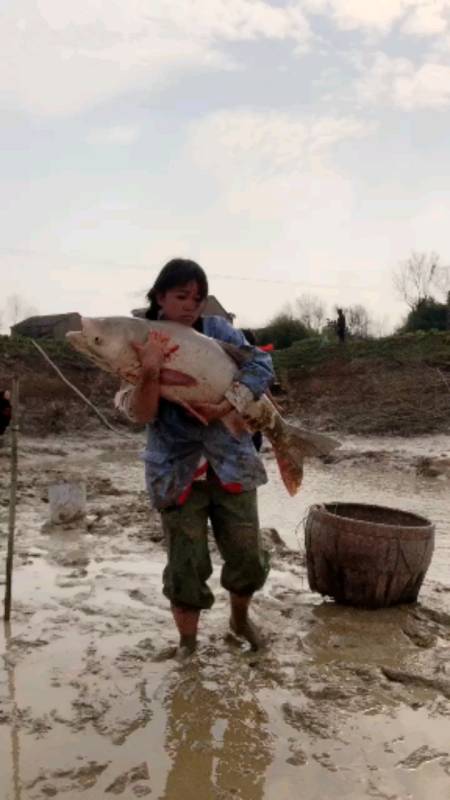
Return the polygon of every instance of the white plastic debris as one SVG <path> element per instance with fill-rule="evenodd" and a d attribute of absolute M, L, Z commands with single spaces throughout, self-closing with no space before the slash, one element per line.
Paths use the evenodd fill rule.
<path fill-rule="evenodd" d="M 70 522 L 85 517 L 86 513 L 86 487 L 85 483 L 77 481 L 65 481 L 48 486 L 48 495 L 50 511 L 50 521 L 54 524 L 61 524 Z"/>

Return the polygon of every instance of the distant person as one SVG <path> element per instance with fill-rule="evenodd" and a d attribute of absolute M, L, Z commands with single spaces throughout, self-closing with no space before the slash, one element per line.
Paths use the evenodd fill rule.
<path fill-rule="evenodd" d="M 340 342 L 343 343 L 345 342 L 347 335 L 347 331 L 346 318 L 341 308 L 337 309 L 338 314 L 336 322 L 336 330 L 337 336 Z"/>
<path fill-rule="evenodd" d="M 10 423 L 12 410 L 10 399 L 10 392 L 7 390 L 0 390 L 0 436 L 2 436 L 5 432 Z"/>

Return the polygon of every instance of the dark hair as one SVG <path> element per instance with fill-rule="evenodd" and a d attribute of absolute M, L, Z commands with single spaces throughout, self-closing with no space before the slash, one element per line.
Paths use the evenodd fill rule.
<path fill-rule="evenodd" d="M 253 330 L 249 329 L 242 329 L 242 332 L 245 337 L 247 341 L 250 345 L 256 345 L 256 338 L 254 333 Z"/>
<path fill-rule="evenodd" d="M 147 298 L 149 302 L 149 306 L 145 314 L 146 319 L 154 320 L 158 318 L 160 307 L 156 299 L 158 294 L 165 294 L 168 290 L 183 286 L 193 281 L 197 283 L 202 301 L 208 294 L 208 282 L 207 277 L 203 269 L 195 262 L 189 259 L 175 258 L 168 262 L 161 270 L 152 287 L 147 294 Z"/>

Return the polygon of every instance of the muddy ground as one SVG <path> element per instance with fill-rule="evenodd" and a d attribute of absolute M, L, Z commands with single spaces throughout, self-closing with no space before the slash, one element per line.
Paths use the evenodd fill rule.
<path fill-rule="evenodd" d="M 217 604 L 203 618 L 198 653 L 185 665 L 164 658 L 166 649 L 176 641 L 166 600 L 159 589 L 164 553 L 158 516 L 148 508 L 139 456 L 143 436 L 94 435 L 88 438 L 21 439 L 19 496 L 12 622 L 0 635 L 0 767 L 2 800 L 38 800 L 58 796 L 65 800 L 148 797 L 171 800 L 284 800 L 299 797 L 309 800 L 382 798 L 388 800 L 449 800 L 450 787 L 450 477 L 444 464 L 449 443 L 445 437 L 405 442 L 349 439 L 338 458 L 308 464 L 303 491 L 292 500 L 285 494 L 270 456 L 266 456 L 271 482 L 260 491 L 261 522 L 282 535 L 265 534 L 272 551 L 272 571 L 265 588 L 255 599 L 254 614 L 271 641 L 267 652 L 256 655 L 227 634 L 227 599 L 220 587 L 218 558 L 212 582 Z M 417 604 L 373 612 L 341 607 L 309 591 L 303 561 L 301 522 L 310 503 L 330 499 L 378 501 L 427 514 L 437 525 L 436 552 Z M 47 487 L 59 477 L 85 478 L 88 490 L 88 523 L 70 528 L 48 526 Z M 3 575 L 7 522 L 9 452 L 0 449 L 1 570 Z"/>

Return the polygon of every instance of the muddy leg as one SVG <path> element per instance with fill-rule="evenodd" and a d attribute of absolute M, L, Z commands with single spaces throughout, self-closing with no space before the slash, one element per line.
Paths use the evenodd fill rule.
<path fill-rule="evenodd" d="M 231 607 L 230 626 L 231 630 L 238 636 L 247 640 L 251 646 L 253 650 L 259 650 L 264 644 L 264 639 L 260 632 L 253 622 L 249 618 L 248 611 L 252 595 L 241 596 L 230 592 L 230 603 Z"/>
<path fill-rule="evenodd" d="M 172 614 L 180 637 L 179 641 L 178 654 L 183 656 L 192 654 L 196 648 L 197 642 L 197 635 L 200 611 L 195 609 L 171 605 Z"/>

